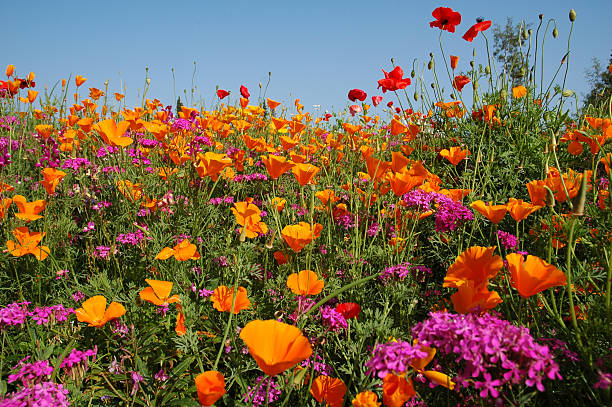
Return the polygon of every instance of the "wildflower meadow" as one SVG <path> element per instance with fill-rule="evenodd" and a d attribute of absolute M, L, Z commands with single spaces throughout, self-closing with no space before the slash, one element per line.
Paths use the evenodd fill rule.
<path fill-rule="evenodd" d="M 490 55 L 487 35 L 492 22 L 481 19 L 469 28 L 458 11 L 438 6 L 425 24 L 441 46 L 427 61 L 407 67 L 381 60 L 381 76 L 362 80 L 379 84 L 377 94 L 347 88 L 347 109 L 335 112 L 309 112 L 298 100 L 283 104 L 261 89 L 216 89 L 215 104 L 204 106 L 161 101 L 144 92 L 140 104 L 128 106 L 123 95 L 87 79 L 87 72 L 59 80 L 56 87 L 42 91 L 29 67 L 7 65 L 0 88 L 0 406 L 518 406 L 602 406 L 611 404 L 612 366 L 612 198 L 609 191 L 612 150 L 612 100 L 582 108 L 567 79 L 572 43 L 555 65 L 542 61 L 545 43 L 558 37 L 557 24 L 570 30 L 581 21 L 574 11 L 553 25 L 541 17 L 534 28 L 518 33 L 521 66 L 499 67 Z M 455 57 L 444 41 L 450 36 L 462 36 L 464 45 L 476 49 L 472 60 Z M 434 83 L 425 82 L 424 72 L 433 73 Z M 464 98 L 463 90 L 472 88 L 474 97 Z"/>

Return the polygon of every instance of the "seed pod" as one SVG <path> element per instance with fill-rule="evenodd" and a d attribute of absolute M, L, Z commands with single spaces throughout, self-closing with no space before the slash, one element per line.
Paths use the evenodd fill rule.
<path fill-rule="evenodd" d="M 562 92 L 562 96 L 565 97 L 570 97 L 574 95 L 574 91 L 570 89 L 566 89 Z"/>
<path fill-rule="evenodd" d="M 571 22 L 574 22 L 576 19 L 576 13 L 574 9 L 571 9 L 569 13 L 569 18 Z"/>
<path fill-rule="evenodd" d="M 553 30 L 552 34 L 553 36 L 553 38 L 557 38 L 559 33 L 557 28 L 556 26 Z"/>

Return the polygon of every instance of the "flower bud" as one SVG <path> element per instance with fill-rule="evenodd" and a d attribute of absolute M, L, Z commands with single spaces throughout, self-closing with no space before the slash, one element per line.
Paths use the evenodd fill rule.
<path fill-rule="evenodd" d="M 507 99 L 508 95 L 508 93 L 506 89 L 502 89 L 500 93 L 500 95 L 502 98 L 503 99 Z"/>
<path fill-rule="evenodd" d="M 489 66 L 488 64 L 485 68 L 485 74 L 490 74 L 491 72 L 490 64 Z"/>
<path fill-rule="evenodd" d="M 431 70 L 432 69 L 434 65 L 433 60 L 430 60 L 427 66 L 428 68 L 428 70 Z"/>
<path fill-rule="evenodd" d="M 435 83 L 431 83 L 431 85 L 430 85 L 432 89 L 435 89 Z"/>
<path fill-rule="evenodd" d="M 557 28 L 556 26 L 553 30 L 552 34 L 553 36 L 553 38 L 557 38 L 559 33 Z"/>
<path fill-rule="evenodd" d="M 413 96 L 415 101 L 418 101 L 419 99 L 419 95 L 415 90 L 414 96 Z"/>
<path fill-rule="evenodd" d="M 479 84 L 478 80 L 477 80 L 473 82 L 473 90 L 475 91 L 479 89 Z"/>
<path fill-rule="evenodd" d="M 146 78 L 146 84 L 149 85 L 150 85 L 151 81 L 150 78 Z"/>
<path fill-rule="evenodd" d="M 414 78 L 415 77 L 415 73 L 414 69 L 413 69 L 410 74 L 411 78 Z"/>
<path fill-rule="evenodd" d="M 475 64 L 475 62 L 474 61 L 470 61 L 470 63 L 469 63 L 472 68 L 474 68 Z"/>
<path fill-rule="evenodd" d="M 571 22 L 574 22 L 576 19 L 576 13 L 574 9 L 571 9 L 569 13 L 569 18 Z"/>
<path fill-rule="evenodd" d="M 527 40 L 529 36 L 529 35 L 527 30 L 523 30 L 522 32 L 522 36 L 524 40 Z"/>
<path fill-rule="evenodd" d="M 562 93 L 562 96 L 565 97 L 570 97 L 574 95 L 574 91 L 569 89 L 565 89 Z"/>

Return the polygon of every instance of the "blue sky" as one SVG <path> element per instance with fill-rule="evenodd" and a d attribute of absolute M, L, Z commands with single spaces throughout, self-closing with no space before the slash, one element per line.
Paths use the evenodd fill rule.
<path fill-rule="evenodd" d="M 381 94 L 376 88 L 378 79 L 383 77 L 381 69 L 391 70 L 390 57 L 409 74 L 415 57 L 421 66 L 433 51 L 438 62 L 438 75 L 448 88 L 449 81 L 442 64 L 438 41 L 439 29 L 429 27 L 432 11 L 439 6 L 451 7 L 462 14 L 462 21 L 455 34 L 444 33 L 442 37 L 446 55 L 460 55 L 459 71 L 467 69 L 474 48 L 479 62 L 486 64 L 484 41 L 480 36 L 471 44 L 460 38 L 479 16 L 504 26 L 507 17 L 536 24 L 540 13 L 557 21 L 559 37 L 546 39 L 545 72 L 553 73 L 565 52 L 569 30 L 568 12 L 573 7 L 578 15 L 573 32 L 567 86 L 583 95 L 588 88 L 584 75 L 594 56 L 606 63 L 612 50 L 611 2 L 607 0 L 569 1 L 564 0 L 464 1 L 431 2 L 419 1 L 254 1 L 235 0 L 231 2 L 193 1 L 58 1 L 30 1 L 26 10 L 17 2 L 3 5 L 3 23 L 0 27 L 4 41 L 2 61 L 16 65 L 18 74 L 36 73 L 37 89 L 50 88 L 59 80 L 80 74 L 88 78 L 84 86 L 102 88 L 108 78 L 110 92 L 123 92 L 121 85 L 125 85 L 127 105 L 139 104 L 145 80 L 145 67 L 149 68 L 151 84 L 148 96 L 158 98 L 165 104 L 175 104 L 174 91 L 185 102 L 184 89 L 189 93 L 185 104 L 190 105 L 192 82 L 196 86 L 195 97 L 209 107 L 215 100 L 215 86 L 232 91 L 232 99 L 238 97 L 241 83 L 249 88 L 253 99 L 258 96 L 259 82 L 264 86 L 272 72 L 267 96 L 291 105 L 297 96 L 309 111 L 315 103 L 323 109 L 338 111 L 348 105 L 347 94 L 351 88 L 361 88 L 371 96 Z M 391 100 L 388 92 L 384 101 Z"/>

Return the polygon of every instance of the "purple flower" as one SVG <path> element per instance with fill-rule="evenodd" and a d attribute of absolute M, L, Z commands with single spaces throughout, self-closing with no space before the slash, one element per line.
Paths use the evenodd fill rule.
<path fill-rule="evenodd" d="M 29 386 L 35 383 L 38 383 L 42 381 L 52 374 L 53 368 L 47 360 L 43 360 L 30 363 L 25 363 L 23 359 L 17 365 L 13 367 L 13 370 L 20 369 L 17 373 L 9 374 L 8 379 L 8 383 L 12 383 L 19 380 L 25 386 Z"/>
<path fill-rule="evenodd" d="M 0 399 L 0 407 L 28 407 L 32 406 L 49 407 L 67 407 L 71 405 L 68 399 L 69 390 L 64 388 L 62 384 L 58 384 L 51 382 L 40 382 L 31 387 L 24 387 L 13 393 L 7 394 L 7 398 Z"/>
<path fill-rule="evenodd" d="M 93 349 L 89 349 L 85 351 L 81 351 L 77 349 L 73 349 L 64 359 L 60 364 L 60 368 L 67 368 L 69 369 L 76 365 L 82 362 L 86 362 L 83 364 L 85 369 L 87 368 L 87 358 L 91 356 L 94 361 L 97 354 L 97 345 Z"/>
<path fill-rule="evenodd" d="M 369 368 L 365 374 L 375 374 L 382 379 L 389 373 L 401 374 L 407 371 L 411 362 L 415 359 L 425 358 L 428 354 L 424 351 L 420 350 L 421 346 L 412 346 L 410 343 L 401 341 L 378 344 L 375 349 L 373 356 L 364 365 Z"/>
<path fill-rule="evenodd" d="M 253 406 L 260 406 L 266 404 L 266 403 L 271 404 L 279 398 L 282 391 L 276 382 L 273 377 L 261 375 L 255 381 L 254 386 L 247 386 L 247 393 L 242 396 L 245 403 L 252 403 Z"/>
<path fill-rule="evenodd" d="M 609 389 L 612 385 L 612 375 L 611 373 L 607 373 L 600 371 L 598 371 L 598 380 L 593 386 L 594 388 L 605 389 L 603 390 Z"/>
<path fill-rule="evenodd" d="M 503 246 L 508 250 L 514 250 L 518 245 L 518 238 L 510 233 L 499 230 L 498 229 L 497 234 L 497 235 L 502 246 Z"/>
<path fill-rule="evenodd" d="M 20 303 L 14 303 L 10 304 L 3 308 L 0 308 L 0 330 L 7 326 L 23 325 L 26 321 L 29 314 L 28 308 L 29 302 L 22 302 Z"/>
<path fill-rule="evenodd" d="M 142 375 L 135 371 L 131 371 L 131 378 L 133 383 L 133 387 L 131 392 L 130 395 L 133 396 L 135 395 L 139 388 L 139 383 L 144 381 L 144 379 Z"/>
<path fill-rule="evenodd" d="M 334 307 L 328 306 L 323 306 L 320 310 L 322 321 L 323 326 L 327 327 L 330 331 L 334 332 L 338 332 L 344 329 L 349 328 L 347 322 L 343 315 L 337 311 Z"/>

